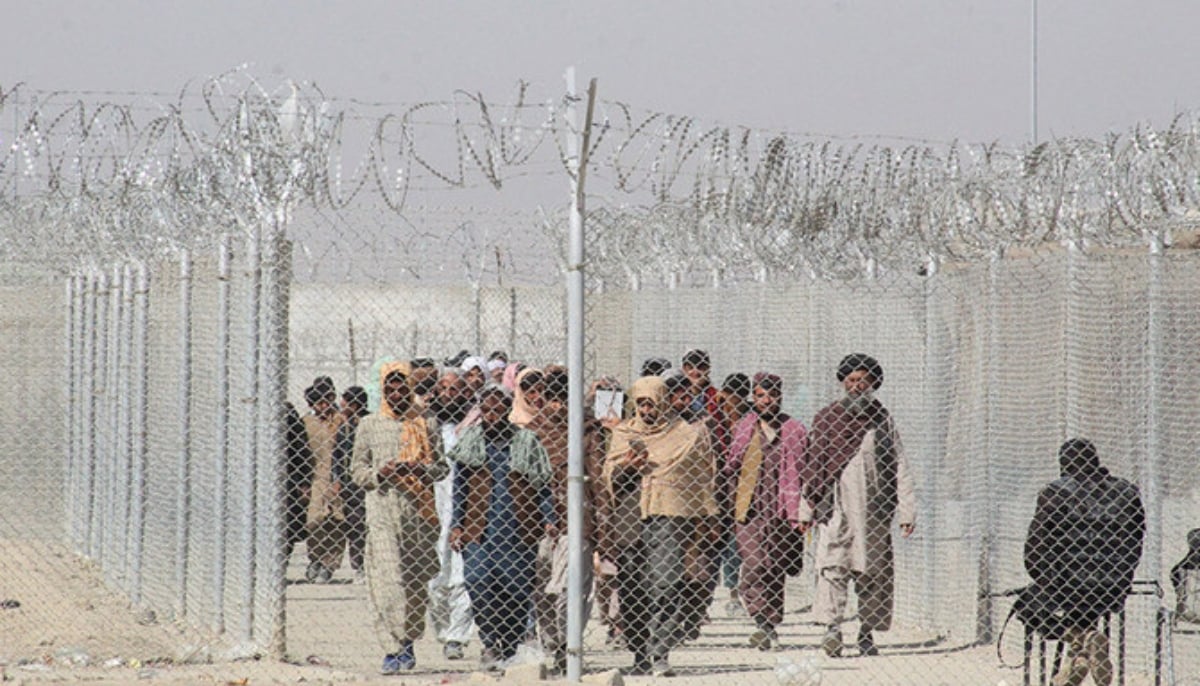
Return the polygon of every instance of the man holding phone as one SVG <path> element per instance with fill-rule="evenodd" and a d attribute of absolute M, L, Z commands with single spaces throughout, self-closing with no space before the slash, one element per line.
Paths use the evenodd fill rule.
<path fill-rule="evenodd" d="M 698 522 L 718 513 L 714 493 L 715 463 L 707 432 L 668 412 L 666 384 L 660 377 L 642 377 L 630 388 L 637 414 L 614 429 L 604 468 L 604 485 L 614 518 L 621 618 L 628 646 L 636 656 L 630 674 L 674 675 L 669 663 L 669 652 L 680 640 L 678 621 L 686 551 Z M 629 509 L 636 494 L 636 510 Z"/>

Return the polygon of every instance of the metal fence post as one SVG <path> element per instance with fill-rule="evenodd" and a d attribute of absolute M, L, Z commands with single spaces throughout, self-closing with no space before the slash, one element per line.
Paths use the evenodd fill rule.
<path fill-rule="evenodd" d="M 121 487 L 120 476 L 119 391 L 121 335 L 120 325 L 122 318 L 121 272 L 119 268 L 112 267 L 108 291 L 108 307 L 106 321 L 106 334 L 108 341 L 105 358 L 104 407 L 105 449 L 104 469 L 103 546 L 103 575 L 108 582 L 115 585 L 120 560 L 123 556 L 119 552 L 121 531 L 117 530 L 118 510 L 117 504 Z"/>
<path fill-rule="evenodd" d="M 119 348 L 117 398 L 119 405 L 117 413 L 117 475 L 115 492 L 117 497 L 114 526 L 118 549 L 113 566 L 117 573 L 122 587 L 127 593 L 131 590 L 128 572 L 128 553 L 130 545 L 128 523 L 130 515 L 132 446 L 131 436 L 132 404 L 130 380 L 132 374 L 133 332 L 133 274 L 130 265 L 124 265 L 121 269 L 121 304 L 118 331 Z"/>
<path fill-rule="evenodd" d="M 77 506 L 76 513 L 79 537 L 76 542 L 76 552 L 93 558 L 95 552 L 92 541 L 92 511 L 94 500 L 93 488 L 96 450 L 95 441 L 94 395 L 95 391 L 95 337 L 97 321 L 96 305 L 97 297 L 97 277 L 93 274 L 85 277 L 80 333 L 81 337 L 80 392 L 79 398 L 81 422 L 80 432 L 81 444 L 79 472 L 75 479 Z"/>
<path fill-rule="evenodd" d="M 1066 269 L 1067 279 L 1065 315 L 1066 319 L 1064 328 L 1065 334 L 1063 374 L 1063 386 L 1065 390 L 1065 415 L 1062 419 L 1062 434 L 1060 440 L 1075 436 L 1079 432 L 1081 424 L 1078 415 L 1078 409 L 1081 405 L 1078 399 L 1079 394 L 1077 366 L 1080 362 L 1080 327 L 1079 302 L 1083 297 L 1080 273 L 1081 269 L 1081 261 L 1085 259 L 1083 246 L 1080 240 L 1074 239 L 1068 242 L 1067 249 Z"/>
<path fill-rule="evenodd" d="M 268 650 L 274 657 L 283 658 L 286 646 L 286 562 L 281 555 L 284 533 L 282 523 L 283 502 L 281 484 L 287 474 L 282 423 L 286 390 L 287 339 L 286 334 L 286 299 L 282 296 L 285 280 L 282 254 L 282 229 L 286 216 L 286 207 L 282 207 L 265 225 L 260 255 L 261 313 L 261 346 L 260 381 L 258 397 L 259 455 L 260 461 L 256 523 L 257 559 L 261 561 L 257 571 L 263 587 L 258 595 L 264 605 L 260 621 L 270 621 L 269 633 L 261 638 L 269 641 Z"/>
<path fill-rule="evenodd" d="M 108 479 L 107 460 L 109 452 L 106 431 L 107 425 L 106 398 L 109 390 L 107 386 L 108 310 L 107 296 L 109 287 L 107 274 L 98 272 L 95 300 L 95 324 L 92 361 L 92 386 L 89 400 L 91 407 L 91 429 L 92 461 L 90 482 L 87 486 L 88 497 L 91 501 L 90 512 L 90 544 L 89 553 L 103 568 L 105 553 L 105 503 L 104 496 L 107 492 Z"/>
<path fill-rule="evenodd" d="M 992 490 L 995 480 L 993 466 L 996 456 L 996 443 L 993 431 L 996 400 L 991 394 L 996 385 L 999 322 L 999 270 L 1003 254 L 997 251 L 992 253 L 986 267 L 987 291 L 984 313 L 986 334 L 979 364 L 979 377 L 983 386 L 981 402 L 982 406 L 981 431 L 984 438 L 982 502 L 975 502 L 972 509 L 976 513 L 973 518 L 980 535 L 979 566 L 979 610 L 977 616 L 977 641 L 990 642 L 993 637 L 993 602 L 990 595 L 993 591 L 994 573 L 993 569 L 995 537 L 995 501 Z"/>
<path fill-rule="evenodd" d="M 260 250 L 261 228 L 256 222 L 247 238 L 245 274 L 249 282 L 247 286 L 248 309 L 245 320 L 248 332 L 246 348 L 248 362 L 245 379 L 245 394 L 246 432 L 239 481 L 241 488 L 242 505 L 237 525 L 240 529 L 239 552 L 244 571 L 241 599 L 239 638 L 247 642 L 252 640 L 255 614 L 256 563 L 255 554 L 256 534 L 255 529 L 258 445 L 257 427 L 259 395 L 259 370 L 261 355 L 259 344 L 259 323 L 261 296 L 261 267 Z"/>
<path fill-rule="evenodd" d="M 192 341 L 191 328 L 192 265 L 190 252 L 184 248 L 179 255 L 180 275 L 179 332 L 180 360 L 178 386 L 180 452 L 176 467 L 176 480 L 175 592 L 176 614 L 181 617 L 186 614 L 188 540 L 190 487 L 189 482 L 191 442 L 191 414 L 190 410 Z"/>
<path fill-rule="evenodd" d="M 149 274 L 145 263 L 138 263 L 133 304 L 133 327 L 132 344 L 133 375 L 131 429 L 130 510 L 128 524 L 128 536 L 130 540 L 128 551 L 129 588 L 131 601 L 136 605 L 142 601 L 142 572 L 143 552 L 147 445 L 147 419 L 149 287 Z"/>
<path fill-rule="evenodd" d="M 230 240 L 228 235 L 222 235 L 218 248 L 217 356 L 215 373 L 217 400 L 217 411 L 215 431 L 214 482 L 214 512 L 213 535 L 215 543 L 214 552 L 214 569 L 210 589 L 214 612 L 213 629 L 218 632 L 224 631 L 224 594 L 226 570 L 226 517 L 228 478 L 229 409 L 230 283 Z"/>
<path fill-rule="evenodd" d="M 941 362 L 944 358 L 935 330 L 940 320 L 933 304 L 936 295 L 937 259 L 930 258 L 922 285 L 923 305 L 924 349 L 923 380 L 925 405 L 925 417 L 929 427 L 925 442 L 927 452 L 923 483 L 917 495 L 925 522 L 922 543 L 924 584 L 921 604 L 926 610 L 925 620 L 928 626 L 936 626 L 938 587 L 937 541 L 939 521 L 935 513 L 942 500 L 938 492 L 939 470 L 944 461 L 945 446 L 939 407 L 947 396 L 942 385 Z"/>
<path fill-rule="evenodd" d="M 1163 488 L 1161 475 L 1164 450 L 1162 418 L 1163 386 L 1163 370 L 1166 366 L 1163 325 L 1165 300 L 1164 293 L 1164 265 L 1165 237 L 1162 229 L 1157 229 L 1150 236 L 1148 259 L 1147 386 L 1147 447 L 1141 467 L 1141 485 L 1146 513 L 1146 526 L 1145 545 L 1142 558 L 1145 576 L 1157 582 L 1162 582 L 1163 552 L 1162 534 Z"/>
<path fill-rule="evenodd" d="M 568 551 L 567 606 L 567 681 L 579 683 L 582 673 L 584 614 L 588 589 L 583 588 L 585 558 L 583 545 L 585 502 L 584 406 L 584 268 L 584 219 L 585 197 L 584 184 L 587 165 L 588 142 L 595 99 L 596 80 L 589 83 L 587 113 L 580 143 L 575 134 L 576 126 L 574 108 L 575 76 L 573 67 L 567 70 L 566 77 L 569 101 L 567 146 L 568 158 L 574 161 L 567 274 L 568 304 L 568 439 L 567 500 L 568 514 L 567 529 Z"/>
<path fill-rule="evenodd" d="M 65 288 L 67 311 L 65 326 L 65 346 L 66 353 L 64 386 L 66 390 L 67 404 L 64 414 L 65 426 L 64 480 L 67 497 L 64 503 L 65 531 L 68 540 L 73 548 L 78 542 L 78 523 L 76 517 L 78 490 L 78 474 L 81 454 L 79 448 L 80 410 L 80 348 L 78 338 L 81 327 L 81 283 L 78 274 L 72 274 L 66 279 Z"/>

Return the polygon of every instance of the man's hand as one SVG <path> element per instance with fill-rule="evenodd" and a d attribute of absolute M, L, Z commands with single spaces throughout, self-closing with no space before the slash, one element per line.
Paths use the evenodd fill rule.
<path fill-rule="evenodd" d="M 462 527 L 454 527 L 449 533 L 449 544 L 452 550 L 460 553 L 465 543 L 462 541 L 463 531 Z"/>
<path fill-rule="evenodd" d="M 801 521 L 797 523 L 797 528 L 801 534 L 805 534 L 811 529 L 812 525 L 812 521 Z"/>
<path fill-rule="evenodd" d="M 903 538 L 909 538 L 913 533 L 915 529 L 915 523 L 903 523 L 899 525 L 901 534 Z"/>
<path fill-rule="evenodd" d="M 407 474 L 410 470 L 410 465 L 409 463 L 396 460 L 392 460 L 384 464 L 377 473 L 377 479 L 381 482 L 391 482 L 394 476 Z"/>
<path fill-rule="evenodd" d="M 631 442 L 630 447 L 623 457 L 622 462 L 627 468 L 639 471 L 644 470 L 648 463 L 649 454 L 647 449 L 644 444 L 639 439 Z"/>
<path fill-rule="evenodd" d="M 552 523 L 546 523 L 544 526 L 544 530 L 545 536 L 552 539 L 557 537 L 559 532 L 557 524 Z"/>

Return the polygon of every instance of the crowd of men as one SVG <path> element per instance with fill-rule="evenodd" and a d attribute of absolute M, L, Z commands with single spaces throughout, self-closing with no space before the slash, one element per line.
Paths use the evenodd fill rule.
<path fill-rule="evenodd" d="M 916 528 L 913 479 L 894 419 L 875 394 L 885 379 L 880 363 L 866 354 L 848 354 L 833 371 L 843 393 L 806 423 L 783 412 L 784 381 L 774 373 L 730 374 L 719 387 L 711 382 L 708 353 L 689 349 L 676 369 L 669 359 L 650 358 L 627 390 L 611 376 L 596 379 L 586 394 L 584 548 L 595 564 L 585 572 L 586 616 L 594 599 L 607 629 L 607 644 L 633 652 L 631 674 L 671 675 L 670 651 L 700 635 L 722 579 L 729 592 L 726 612 L 750 617 L 755 625 L 747 644 L 760 650 L 778 650 L 787 576 L 799 573 L 807 531 L 816 529 L 814 618 L 826 628 L 820 647 L 832 658 L 844 654 L 843 623 L 857 618 L 856 655 L 877 656 L 875 632 L 891 628 L 894 578 L 892 526 L 907 538 Z M 381 671 L 391 674 L 415 668 L 414 641 L 424 635 L 428 615 L 447 659 L 461 659 L 474 626 L 479 631 L 481 665 L 491 670 L 514 658 L 521 644 L 534 638 L 559 672 L 566 666 L 567 371 L 563 366 L 529 367 L 498 352 L 485 359 L 461 353 L 438 364 L 428 358 L 380 365 L 378 411 L 368 412 L 368 391 L 351 386 L 338 395 L 331 379 L 319 376 L 305 392 L 306 416 L 289 408 L 288 547 L 306 537 L 309 582 L 328 582 L 347 550 L 355 579 L 364 582 L 386 653 Z M 850 585 L 857 595 L 857 616 L 846 614 Z"/>

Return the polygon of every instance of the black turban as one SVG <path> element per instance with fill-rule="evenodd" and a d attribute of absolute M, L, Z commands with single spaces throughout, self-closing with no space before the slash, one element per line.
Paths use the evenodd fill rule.
<path fill-rule="evenodd" d="M 870 356 L 862 353 L 853 353 L 843 358 L 838 367 L 836 375 L 837 381 L 841 382 L 854 371 L 864 370 L 873 378 L 872 390 L 878 390 L 883 383 L 883 370 L 877 360 Z"/>
<path fill-rule="evenodd" d="M 314 381 L 312 385 L 306 389 L 304 393 L 307 404 L 311 407 L 321 400 L 326 399 L 333 401 L 337 398 L 335 387 L 331 378 L 327 376 L 318 376 Z"/>

